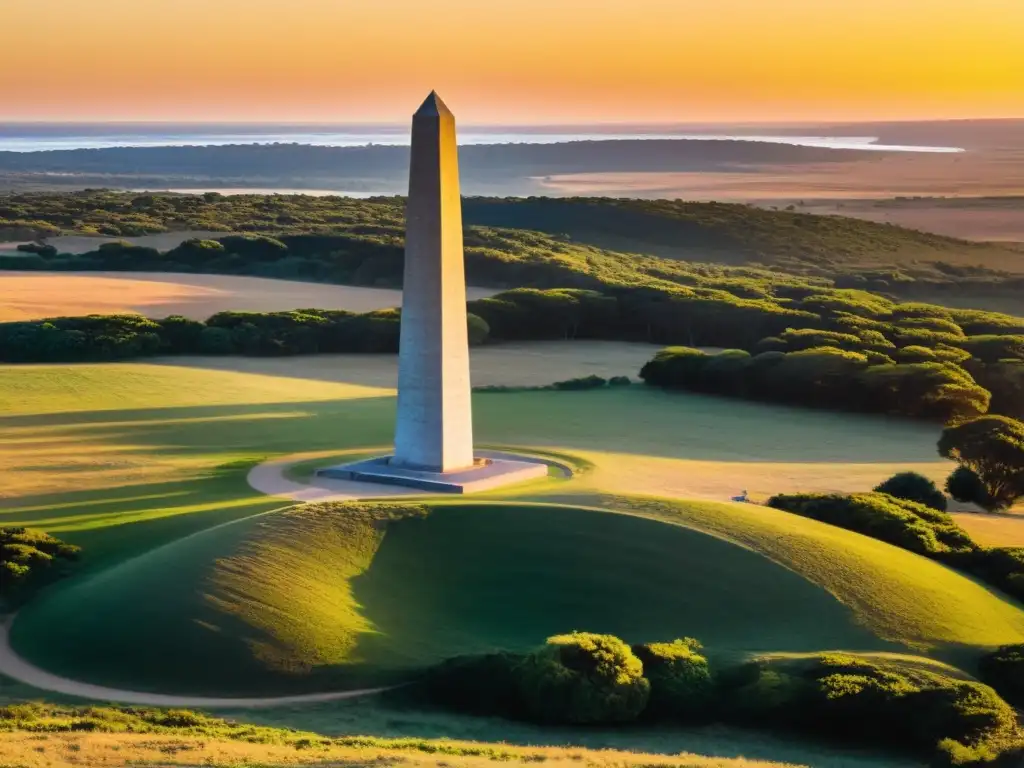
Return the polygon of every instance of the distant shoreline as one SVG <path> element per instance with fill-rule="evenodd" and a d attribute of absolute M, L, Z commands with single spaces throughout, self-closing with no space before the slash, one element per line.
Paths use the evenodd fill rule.
<path fill-rule="evenodd" d="M 98 149 L 288 145 L 353 148 L 379 146 L 400 147 L 408 146 L 407 131 L 387 130 L 375 132 L 363 130 L 311 131 L 213 131 L 199 127 L 191 131 L 126 131 L 113 125 L 108 133 L 97 132 L 81 133 L 44 125 L 34 129 L 0 131 L 0 152 L 26 153 Z M 745 142 L 825 149 L 873 152 L 901 152 L 935 154 L 953 154 L 965 152 L 963 147 L 908 143 L 885 143 L 879 136 L 807 135 L 789 135 L 782 133 L 690 133 L 633 131 L 621 132 L 594 130 L 555 132 L 518 131 L 484 132 L 470 128 L 460 131 L 459 142 L 465 146 L 495 146 L 561 144 L 592 141 L 658 141 Z"/>

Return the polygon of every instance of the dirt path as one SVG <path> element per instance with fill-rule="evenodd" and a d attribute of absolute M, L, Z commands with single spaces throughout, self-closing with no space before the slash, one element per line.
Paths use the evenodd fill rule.
<path fill-rule="evenodd" d="M 0 621 L 0 673 L 21 683 L 43 690 L 91 700 L 150 706 L 210 708 L 255 708 L 328 702 L 378 694 L 387 688 L 377 688 L 272 697 L 217 697 L 183 696 L 115 689 L 74 680 L 50 673 L 32 664 L 19 656 L 10 644 L 10 629 L 17 615 L 11 615 Z M 327 490 L 317 496 L 318 489 L 294 483 L 283 476 L 284 468 L 298 460 L 313 457 L 318 454 L 294 456 L 260 465 L 250 471 L 249 481 L 254 488 L 269 495 L 280 496 L 300 501 L 353 500 L 368 495 L 382 495 L 379 490 L 374 494 L 366 494 L 366 484 L 348 483 L 347 492 Z M 203 535 L 214 529 L 232 525 L 240 521 L 234 520 L 196 532 L 185 538 Z M 307 499 L 297 491 L 309 491 Z"/>
<path fill-rule="evenodd" d="M 15 616 L 0 623 L 0 673 L 27 685 L 48 691 L 92 700 L 149 706 L 212 708 L 254 708 L 328 702 L 378 694 L 386 688 L 380 688 L 274 697 L 232 698 L 169 695 L 116 689 L 85 683 L 54 675 L 31 664 L 16 654 L 9 642 L 9 632 Z"/>

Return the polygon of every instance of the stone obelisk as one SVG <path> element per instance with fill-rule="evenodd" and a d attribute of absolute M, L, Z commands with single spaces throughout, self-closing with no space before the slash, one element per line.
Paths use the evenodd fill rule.
<path fill-rule="evenodd" d="M 432 472 L 452 472 L 473 466 L 472 415 L 460 189 L 454 116 L 433 91 L 413 117 L 400 340 L 397 420 L 394 455 L 390 462 L 395 466 Z"/>

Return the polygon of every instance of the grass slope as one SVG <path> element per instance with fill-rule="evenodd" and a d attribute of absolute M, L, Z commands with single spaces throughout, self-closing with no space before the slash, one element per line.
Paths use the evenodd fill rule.
<path fill-rule="evenodd" d="M 804 652 L 829 648 L 869 651 L 918 649 L 969 660 L 984 646 L 1024 640 L 1024 611 L 959 574 L 880 542 L 778 511 L 705 504 L 613 498 L 604 502 L 631 515 L 560 506 L 500 502 L 310 506 L 250 519 L 170 545 L 73 583 L 23 610 L 12 632 L 14 645 L 31 660 L 56 673 L 106 685 L 171 692 L 259 694 L 365 686 L 403 679 L 419 668 L 453 655 L 500 649 L 523 650 L 562 630 L 580 629 L 617 634 L 637 642 L 696 635 L 727 659 L 765 652 Z"/>
<path fill-rule="evenodd" d="M 292 379 L 229 371 L 210 371 L 182 366 L 120 363 L 0 366 L 0 411 L 6 416 L 18 414 L 50 414 L 99 410 L 126 410 L 134 408 L 208 406 L 337 400 L 382 394 L 373 388 L 303 379 Z"/>
<path fill-rule="evenodd" d="M 0 460 L 6 471 L 0 493 L 0 524 L 41 527 L 86 548 L 85 566 L 100 567 L 220 522 L 275 508 L 279 503 L 253 492 L 244 481 L 249 467 L 259 460 L 292 453 L 382 450 L 393 438 L 394 398 L 389 390 L 347 385 L 346 381 L 371 381 L 354 368 L 347 378 L 344 364 L 323 374 L 300 359 L 288 361 L 294 375 L 311 379 L 152 365 L 47 365 L 0 368 L 0 394 L 8 410 L 0 419 Z M 598 466 L 578 483 L 591 490 L 724 500 L 745 488 L 762 495 L 795 490 L 867 490 L 897 470 L 913 468 L 941 479 L 949 465 L 935 454 L 936 428 L 926 425 L 722 400 L 704 396 L 660 392 L 638 386 L 612 391 L 483 393 L 474 397 L 475 428 L 480 444 L 534 446 L 585 454 Z M 508 363 L 526 369 L 547 367 L 546 356 L 534 362 L 525 352 Z M 287 371 L 271 359 L 262 370 L 279 374 Z"/>

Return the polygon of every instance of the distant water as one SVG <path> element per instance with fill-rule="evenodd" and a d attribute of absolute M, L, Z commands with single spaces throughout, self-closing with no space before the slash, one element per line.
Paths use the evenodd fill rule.
<path fill-rule="evenodd" d="M 401 146 L 410 144 L 408 128 L 392 126 L 167 125 L 156 124 L 0 124 L 0 151 L 29 152 L 52 150 L 93 149 L 124 147 L 219 146 L 238 144 L 298 144 L 333 147 L 349 147 L 375 145 Z M 831 149 L 899 152 L 954 153 L 965 151 L 956 147 L 878 144 L 878 138 L 867 136 L 801 136 L 765 133 L 695 132 L 667 127 L 592 126 L 582 127 L 466 127 L 459 130 L 460 145 L 504 144 L 547 144 L 594 140 L 737 140 Z"/>
<path fill-rule="evenodd" d="M 209 193 L 217 193 L 227 196 L 250 195 L 304 195 L 318 197 L 338 196 L 367 199 L 366 198 L 385 196 L 384 193 L 364 191 L 288 188 L 203 187 L 205 188 L 176 188 L 136 189 L 131 191 L 143 193 L 148 192 L 165 192 L 189 195 L 199 195 Z"/>

